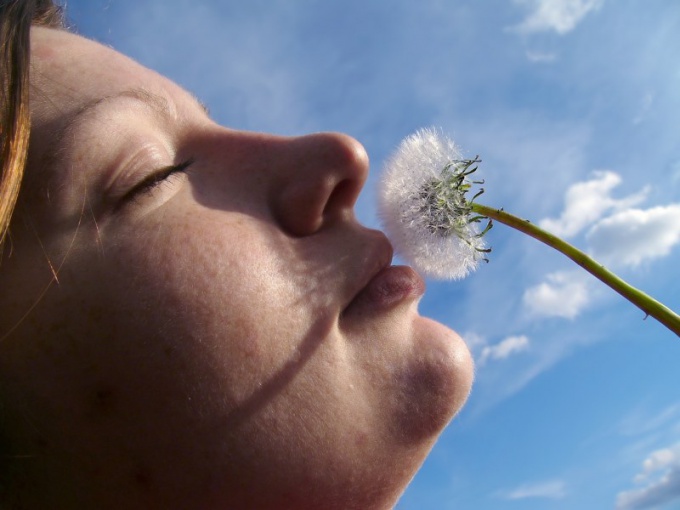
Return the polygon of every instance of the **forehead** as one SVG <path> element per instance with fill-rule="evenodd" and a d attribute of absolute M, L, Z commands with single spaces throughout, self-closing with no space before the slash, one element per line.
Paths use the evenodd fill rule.
<path fill-rule="evenodd" d="M 180 88 L 160 75 L 140 65 L 131 59 L 112 49 L 82 37 L 63 31 L 44 28 L 32 28 L 31 40 L 30 106 L 32 126 L 30 157 L 33 162 L 41 160 L 54 134 L 60 132 L 78 112 L 95 102 L 131 89 L 142 89 L 164 97 L 176 95 Z"/>
<path fill-rule="evenodd" d="M 90 40 L 64 31 L 44 28 L 33 28 L 31 50 L 31 105 L 34 117 L 42 121 L 76 110 L 84 104 L 127 88 L 140 87 L 161 89 L 173 85 L 168 80 L 112 49 Z"/>
<path fill-rule="evenodd" d="M 110 136 L 102 136 L 102 129 L 96 129 L 86 136 L 79 130 L 80 136 L 75 137 L 71 128 L 84 119 L 95 119 L 98 126 L 107 126 L 107 118 L 95 112 L 114 110 L 99 107 L 113 103 L 110 99 L 130 98 L 140 100 L 156 111 L 164 110 L 170 118 L 176 118 L 177 101 L 193 100 L 192 96 L 166 78 L 142 66 L 119 52 L 90 40 L 65 31 L 34 27 L 31 34 L 30 98 L 31 130 L 28 163 L 22 186 L 23 201 L 40 203 L 53 186 L 60 187 L 65 178 L 87 179 L 89 175 L 80 166 L 54 165 L 55 159 L 61 158 L 63 147 L 75 144 L 82 150 L 96 151 L 108 146 Z M 136 119 L 131 118 L 127 120 L 131 127 Z M 123 110 L 118 108 L 119 117 Z"/>

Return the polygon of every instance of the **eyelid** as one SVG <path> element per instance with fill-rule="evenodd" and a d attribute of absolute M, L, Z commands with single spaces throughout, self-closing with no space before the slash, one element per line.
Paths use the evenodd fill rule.
<path fill-rule="evenodd" d="M 163 167 L 151 172 L 145 177 L 127 191 L 119 200 L 117 208 L 122 207 L 145 194 L 150 193 L 156 188 L 161 185 L 174 175 L 183 173 L 194 163 L 195 159 L 192 157 L 177 164 Z"/>

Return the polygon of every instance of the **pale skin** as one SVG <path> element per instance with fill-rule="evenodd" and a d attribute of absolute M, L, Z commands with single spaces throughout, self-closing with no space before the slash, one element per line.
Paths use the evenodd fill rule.
<path fill-rule="evenodd" d="M 75 35 L 46 29 L 32 29 L 31 114 L 33 129 L 27 174 L 0 271 L 0 388 L 7 467 L 8 494 L 25 508 L 172 509 L 387 509 L 392 507 L 446 425 L 465 402 L 472 382 L 472 361 L 463 341 L 451 330 L 419 315 L 416 307 L 423 290 L 417 284 L 398 294 L 358 296 L 374 274 L 390 262 L 392 251 L 384 235 L 357 223 L 352 209 L 369 171 L 364 147 L 348 136 L 329 133 L 290 138 L 227 129 L 214 123 L 192 96 L 170 81 L 106 47 Z M 162 168 L 190 161 L 185 168 L 151 186 L 149 178 Z"/>

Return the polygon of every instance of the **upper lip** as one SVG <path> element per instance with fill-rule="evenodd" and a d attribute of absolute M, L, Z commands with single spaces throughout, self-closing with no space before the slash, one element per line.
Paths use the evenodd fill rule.
<path fill-rule="evenodd" d="M 372 235 L 367 244 L 367 249 L 362 253 L 364 260 L 357 278 L 351 283 L 350 294 L 350 298 L 344 308 L 347 308 L 376 275 L 391 264 L 394 251 L 392 246 L 384 233 L 376 230 L 371 230 Z"/>

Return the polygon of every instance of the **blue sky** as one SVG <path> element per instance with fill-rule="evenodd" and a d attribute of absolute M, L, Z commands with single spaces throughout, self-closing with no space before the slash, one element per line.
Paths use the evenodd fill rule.
<path fill-rule="evenodd" d="M 371 176 L 358 204 L 358 216 L 366 225 L 377 226 L 375 187 L 383 162 L 404 136 L 422 127 L 438 126 L 455 139 L 467 156 L 481 155 L 486 202 L 550 227 L 674 309 L 680 311 L 680 3 L 673 0 L 487 0 L 69 0 L 69 12 L 79 31 L 134 57 L 190 89 L 208 105 L 215 120 L 234 128 L 292 134 L 334 130 L 346 132 L 363 142 L 371 158 Z M 421 302 L 420 312 L 450 325 L 465 336 L 477 360 L 476 384 L 467 406 L 444 433 L 397 507 L 404 510 L 679 509 L 680 501 L 680 340 L 567 260 L 529 238 L 498 225 L 487 236 L 493 248 L 490 262 L 461 282 L 428 282 L 428 292 Z"/>

